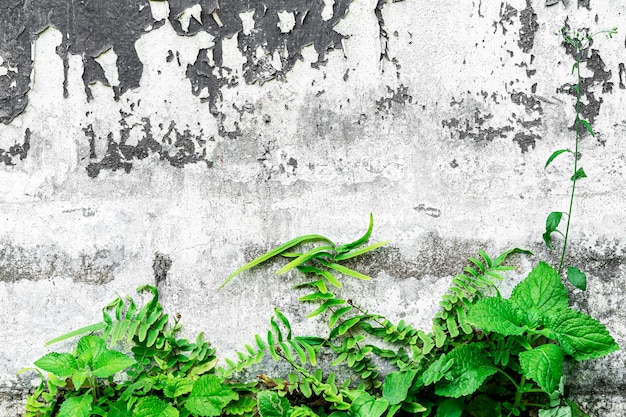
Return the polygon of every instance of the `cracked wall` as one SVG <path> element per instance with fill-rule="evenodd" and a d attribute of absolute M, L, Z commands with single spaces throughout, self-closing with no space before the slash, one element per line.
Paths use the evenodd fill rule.
<path fill-rule="evenodd" d="M 44 340 L 97 320 L 100 308 L 118 293 L 130 294 L 142 283 L 158 284 L 165 306 L 181 315 L 189 331 L 210 334 L 221 355 L 228 356 L 266 326 L 274 306 L 283 309 L 303 332 L 314 328 L 287 289 L 298 280 L 255 271 L 217 292 L 217 285 L 239 265 L 274 244 L 300 234 L 320 232 L 342 242 L 360 234 L 370 212 L 374 212 L 376 237 L 393 243 L 357 266 L 376 277 L 373 283 L 346 283 L 345 294 L 374 310 L 426 327 L 449 280 L 480 247 L 493 254 L 515 246 L 531 248 L 537 256 L 519 260 L 518 270 L 503 286 L 509 286 L 541 258 L 553 259 L 540 245 L 546 213 L 566 208 L 570 169 L 564 159 L 544 170 L 545 160 L 554 150 L 573 146 L 572 52 L 556 34 L 562 26 L 591 33 L 618 25 L 617 38 L 596 37 L 582 63 L 582 116 L 594 124 L 595 138 L 583 132 L 579 158 L 589 178 L 580 182 L 570 256 L 590 272 L 590 291 L 572 294 L 578 306 L 604 321 L 622 346 L 626 340 L 625 315 L 619 308 L 626 274 L 624 248 L 626 154 L 621 139 L 626 131 L 625 6 L 591 1 L 511 1 L 431 2 L 370 0 L 210 1 L 188 0 L 115 2 L 47 0 L 9 2 L 0 9 L 0 286 L 0 319 L 5 325 L 5 347 L 0 354 L 0 415 L 19 415 L 19 403 L 34 377 L 15 373 L 45 353 Z M 572 384 L 572 392 L 597 416 L 622 416 L 625 409 L 623 353 L 571 370 L 584 376 Z"/>

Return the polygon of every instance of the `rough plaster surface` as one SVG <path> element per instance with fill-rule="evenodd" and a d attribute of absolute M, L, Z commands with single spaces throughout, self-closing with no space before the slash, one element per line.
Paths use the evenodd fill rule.
<path fill-rule="evenodd" d="M 371 283 L 348 282 L 342 292 L 366 307 L 426 328 L 450 279 L 480 247 L 494 254 L 514 246 L 533 249 L 537 257 L 523 260 L 504 287 L 510 289 L 540 258 L 556 259 L 539 245 L 546 213 L 567 208 L 570 167 L 564 157 L 545 171 L 542 165 L 553 150 L 572 146 L 573 97 L 569 95 L 571 56 L 555 34 L 562 25 L 594 31 L 619 26 L 620 34 L 612 40 L 596 39 L 584 65 L 583 115 L 593 122 L 598 135 L 581 139 L 581 161 L 588 176 L 580 185 L 574 216 L 570 258 L 590 274 L 589 291 L 571 294 L 577 306 L 604 321 L 622 347 L 626 345 L 626 315 L 622 306 L 626 272 L 624 248 L 626 154 L 622 142 L 626 129 L 625 45 L 626 5 L 589 1 L 428 2 L 375 0 L 218 2 L 190 0 L 114 2 L 48 0 L 35 2 L 11 1 L 0 9 L 0 313 L 3 343 L 0 352 L 0 415 L 19 415 L 21 398 L 34 382 L 32 374 L 15 375 L 47 351 L 42 345 L 48 339 L 99 319 L 99 309 L 118 294 L 134 294 L 134 288 L 145 283 L 158 284 L 167 310 L 181 313 L 188 333 L 204 331 L 226 358 L 265 329 L 274 306 L 286 312 L 302 332 L 316 330 L 289 287 L 298 282 L 296 276 L 278 277 L 260 270 L 247 274 L 217 293 L 218 284 L 236 267 L 275 244 L 300 234 L 316 232 L 344 241 L 362 234 L 370 211 L 376 216 L 375 239 L 391 239 L 393 244 L 357 265 L 376 279 Z M 625 354 L 621 353 L 571 369 L 572 392 L 597 416 L 623 416 L 626 409 Z"/>

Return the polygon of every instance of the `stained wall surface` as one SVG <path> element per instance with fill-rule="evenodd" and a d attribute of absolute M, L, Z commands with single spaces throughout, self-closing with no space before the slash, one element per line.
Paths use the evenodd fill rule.
<path fill-rule="evenodd" d="M 573 57 L 557 33 L 562 26 L 591 33 L 618 26 L 618 35 L 609 40 L 597 35 L 583 63 L 582 116 L 593 124 L 596 134 L 581 137 L 580 161 L 588 177 L 579 183 L 574 210 L 569 258 L 589 274 L 588 292 L 571 291 L 575 306 L 603 321 L 623 348 L 626 344 L 625 284 L 626 164 L 626 4 L 620 1 L 577 0 L 438 1 L 330 0 L 209 0 L 133 1 L 5 0 L 0 8 L 0 318 L 0 415 L 19 416 L 22 398 L 36 382 L 32 373 L 15 374 L 48 351 L 45 340 L 100 319 L 100 308 L 118 294 L 132 294 L 139 284 L 157 284 L 167 310 L 180 313 L 189 333 L 203 331 L 226 358 L 265 329 L 275 306 L 287 313 L 302 332 L 313 329 L 290 286 L 298 282 L 296 275 L 278 277 L 262 269 L 243 275 L 219 292 L 216 288 L 236 267 L 274 245 L 301 234 L 320 233 L 343 242 L 362 234 L 371 211 L 376 219 L 374 238 L 393 242 L 357 266 L 375 278 L 367 283 L 348 281 L 342 291 L 369 309 L 427 328 L 451 277 L 481 248 L 494 255 L 514 246 L 534 250 L 535 257 L 515 259 L 519 267 L 502 286 L 510 289 L 540 258 L 555 263 L 558 254 L 544 250 L 541 239 L 547 213 L 568 209 L 571 163 L 564 155 L 546 170 L 543 164 L 553 151 L 574 146 Z M 625 354 L 620 353 L 570 369 L 571 392 L 594 416 L 626 415 Z"/>

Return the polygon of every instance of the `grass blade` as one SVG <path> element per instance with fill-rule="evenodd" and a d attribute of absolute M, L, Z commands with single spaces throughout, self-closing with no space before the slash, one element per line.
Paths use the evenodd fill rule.
<path fill-rule="evenodd" d="M 390 243 L 390 241 L 384 241 L 371 245 L 367 246 L 367 247 L 350 251 L 339 255 L 334 258 L 338 261 L 349 259 L 364 254 L 373 250 L 379 247 Z"/>
<path fill-rule="evenodd" d="M 370 213 L 369 225 L 367 230 L 365 234 L 360 238 L 348 244 L 342 245 L 337 248 L 337 253 L 344 253 L 349 251 L 362 245 L 368 241 L 371 235 L 373 228 L 373 215 L 374 214 Z"/>
<path fill-rule="evenodd" d="M 347 275 L 358 279 L 367 280 L 371 280 L 371 277 L 368 276 L 360 273 L 357 271 L 351 269 L 339 264 L 335 263 L 329 263 L 327 266 L 330 268 L 335 270 L 345 275 Z"/>

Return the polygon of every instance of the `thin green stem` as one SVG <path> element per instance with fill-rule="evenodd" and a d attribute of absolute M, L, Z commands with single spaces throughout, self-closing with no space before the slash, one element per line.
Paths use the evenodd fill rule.
<path fill-rule="evenodd" d="M 567 214 L 567 221 L 562 250 L 558 270 L 559 274 L 562 273 L 569 235 L 570 225 L 577 179 L 578 161 L 579 139 L 579 129 L 580 123 L 579 119 L 581 99 L 581 83 L 580 66 L 582 49 L 579 41 L 576 41 L 574 46 L 576 47 L 576 54 L 577 86 L 576 90 L 577 94 L 575 126 L 575 141 L 574 162 L 574 166 L 572 180 L 572 186 L 569 207 Z"/>

